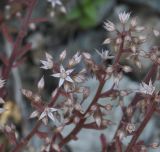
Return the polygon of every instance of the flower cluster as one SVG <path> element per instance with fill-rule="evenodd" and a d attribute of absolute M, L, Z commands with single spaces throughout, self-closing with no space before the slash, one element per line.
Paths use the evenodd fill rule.
<path fill-rule="evenodd" d="M 147 41 L 146 34 L 142 33 L 146 28 L 138 25 L 136 18 L 131 18 L 131 13 L 121 12 L 118 16 L 120 23 L 120 27 L 108 20 L 104 24 L 104 28 L 110 33 L 114 33 L 113 35 L 105 39 L 103 43 L 111 46 L 109 50 L 96 51 L 100 58 L 100 63 L 94 60 L 91 52 L 76 52 L 73 56 L 69 58 L 66 50 L 62 51 L 57 58 L 53 57 L 50 53 L 46 52 L 45 55 L 45 59 L 40 60 L 40 69 L 48 72 L 50 77 L 58 82 L 51 94 L 47 97 L 43 94 L 47 85 L 45 76 L 41 77 L 37 84 L 37 91 L 33 91 L 26 89 L 21 90 L 22 93 L 34 110 L 27 116 L 36 121 L 35 126 L 29 134 L 23 138 L 17 136 L 16 127 L 12 124 L 8 123 L 0 127 L 0 129 L 14 146 L 13 148 L 13 152 L 22 151 L 23 147 L 27 145 L 31 138 L 36 135 L 44 141 L 39 151 L 44 152 L 44 151 L 49 152 L 53 151 L 58 152 L 62 152 L 64 146 L 72 140 L 77 140 L 77 134 L 83 129 L 105 130 L 108 126 L 118 125 L 110 114 L 114 113 L 118 106 L 122 112 L 122 118 L 116 131 L 111 143 L 107 143 L 104 135 L 101 135 L 102 151 L 123 151 L 125 148 L 125 152 L 138 151 L 146 151 L 146 147 L 155 148 L 159 147 L 159 143 L 155 142 L 147 146 L 144 141 L 137 142 L 137 140 L 154 113 L 160 113 L 160 91 L 155 86 L 156 80 L 160 81 L 159 71 L 160 57 L 159 46 L 153 46 L 147 51 L 140 46 Z M 122 80 L 126 78 L 123 76 L 134 71 L 135 64 L 139 69 L 143 67 L 142 58 L 145 58 L 153 64 L 150 71 L 146 75 L 139 85 L 140 86 L 136 89 L 131 88 L 127 83 L 122 90 L 121 84 Z M 11 61 L 7 61 L 10 59 L 4 59 L 5 68 L 9 68 L 6 70 L 2 70 L 3 76 L 0 80 L 0 95 L 6 94 L 4 85 L 6 81 L 2 78 L 8 78 L 9 72 L 16 62 L 18 65 L 17 56 L 14 56 L 21 45 L 20 42 L 23 42 L 23 31 L 21 31 L 15 45 L 15 49 L 11 57 Z M 93 78 L 97 80 L 97 89 L 93 96 L 92 86 L 88 86 L 87 81 Z M 48 0 L 54 8 L 57 5 L 61 6 L 62 2 L 59 0 Z M 0 98 L 0 115 L 6 110 L 3 105 L 6 101 Z M 68 134 L 64 136 L 62 132 L 64 130 L 70 125 L 75 127 Z M 131 139 L 128 145 L 124 145 L 123 138 L 132 135 Z M 160 35 L 159 30 L 153 29 L 153 33 L 156 38 Z M 33 1 L 30 6 L 28 0 L 26 4 L 33 9 L 37 1 Z M 30 22 L 30 16 L 25 17 L 29 24 Z M 26 31 L 26 25 L 24 24 L 21 29 Z M 136 112 L 140 115 L 137 122 Z M 3 150 L 3 145 L 0 145 L 0 151 Z M 17 54 L 21 57 L 25 52 L 21 54 Z M 129 95 L 135 96 L 132 99 Z M 128 102 L 128 97 L 132 101 Z M 102 102 L 101 98 L 106 99 Z M 104 88 L 107 83 L 108 87 Z M 30 15 L 33 13 L 29 12 L 28 14 Z M 134 64 L 127 64 L 131 62 Z"/>
<path fill-rule="evenodd" d="M 63 86 L 66 91 L 70 91 L 74 89 L 76 85 L 74 84 L 79 83 L 81 83 L 85 81 L 85 75 L 86 71 L 87 70 L 83 69 L 79 72 L 74 71 L 74 67 L 78 64 L 80 63 L 82 57 L 78 51 L 68 62 L 67 66 L 67 70 L 65 70 L 64 66 L 62 64 L 66 57 L 66 50 L 65 50 L 59 55 L 59 59 L 56 64 L 55 62 L 54 64 L 52 56 L 50 54 L 46 53 L 46 60 L 41 60 L 42 66 L 40 67 L 46 70 L 50 69 L 55 73 L 51 74 L 52 77 L 59 78 L 59 82 L 58 87 L 61 88 Z"/>

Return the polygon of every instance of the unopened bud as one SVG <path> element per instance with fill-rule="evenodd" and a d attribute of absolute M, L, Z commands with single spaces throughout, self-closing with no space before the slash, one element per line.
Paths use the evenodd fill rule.
<path fill-rule="evenodd" d="M 106 72 L 108 73 L 112 73 L 113 72 L 113 68 L 111 67 L 107 67 Z"/>
<path fill-rule="evenodd" d="M 43 89 L 44 87 L 44 77 L 42 77 L 39 81 L 37 87 L 38 85 L 38 89 Z"/>
<path fill-rule="evenodd" d="M 41 101 L 41 97 L 37 94 L 33 96 L 34 100 L 37 102 Z"/>
<path fill-rule="evenodd" d="M 36 28 L 36 24 L 35 23 L 31 23 L 30 22 L 29 27 L 31 30 L 35 30 Z"/>
<path fill-rule="evenodd" d="M 102 119 L 101 121 L 101 116 L 98 114 L 97 114 L 94 119 L 95 119 L 97 126 L 100 127 L 101 125 Z"/>
<path fill-rule="evenodd" d="M 117 38 L 116 40 L 116 44 L 121 44 L 122 43 L 122 39 L 121 38 Z"/>
<path fill-rule="evenodd" d="M 128 66 L 123 66 L 123 71 L 127 73 L 131 72 L 132 70 L 132 68 Z"/>
<path fill-rule="evenodd" d="M 58 89 L 55 89 L 52 93 L 52 98 L 55 98 L 56 94 L 57 96 Z"/>
<path fill-rule="evenodd" d="M 134 132 L 136 129 L 135 125 L 131 123 L 128 123 L 126 127 L 126 130 L 130 133 Z"/>
<path fill-rule="evenodd" d="M 97 105 L 92 105 L 91 107 L 91 111 L 96 111 L 97 109 Z"/>
<path fill-rule="evenodd" d="M 60 54 L 59 58 L 62 62 L 65 58 L 66 56 L 66 50 L 65 50 Z"/>
<path fill-rule="evenodd" d="M 111 43 L 111 39 L 109 38 L 108 38 L 104 40 L 103 44 L 110 44 Z"/>
<path fill-rule="evenodd" d="M 133 112 L 133 108 L 131 107 L 127 107 L 126 112 L 128 116 L 131 116 Z"/>
<path fill-rule="evenodd" d="M 76 116 L 75 118 L 74 116 L 73 122 L 76 124 L 78 124 L 80 120 L 80 118 Z"/>
<path fill-rule="evenodd" d="M 75 104 L 75 108 L 77 111 L 81 111 L 82 109 L 81 105 L 79 104 Z"/>
<path fill-rule="evenodd" d="M 90 58 L 91 60 L 91 55 L 89 53 L 85 52 L 83 53 L 82 53 L 85 58 L 89 60 Z"/>
<path fill-rule="evenodd" d="M 105 108 L 107 111 L 111 111 L 112 109 L 112 105 L 111 104 L 107 104 L 106 103 Z"/>
<path fill-rule="evenodd" d="M 142 65 L 140 61 L 136 61 L 136 65 L 139 66 L 137 67 L 141 69 L 142 67 Z"/>
<path fill-rule="evenodd" d="M 22 89 L 22 94 L 25 96 L 29 98 L 32 96 L 32 92 L 28 90 Z"/>
<path fill-rule="evenodd" d="M 29 118 L 34 118 L 38 116 L 39 112 L 37 111 L 33 111 L 35 112 L 32 112 Z"/>

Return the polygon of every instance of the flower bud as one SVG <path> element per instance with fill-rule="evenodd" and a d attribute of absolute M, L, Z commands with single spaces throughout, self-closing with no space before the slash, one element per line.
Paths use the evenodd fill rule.
<path fill-rule="evenodd" d="M 111 104 L 107 104 L 106 103 L 105 108 L 107 111 L 111 111 L 112 109 L 112 105 Z"/>
<path fill-rule="evenodd" d="M 113 72 L 113 68 L 111 67 L 107 67 L 106 72 L 108 73 L 112 73 Z"/>
<path fill-rule="evenodd" d="M 33 111 L 35 112 L 32 112 L 29 118 L 34 118 L 38 116 L 39 114 L 39 112 L 37 111 Z"/>
<path fill-rule="evenodd" d="M 122 39 L 118 37 L 116 40 L 116 44 L 118 44 L 118 45 L 122 43 Z"/>
<path fill-rule="evenodd" d="M 104 40 L 103 44 L 110 44 L 111 43 L 111 39 L 109 38 L 108 38 Z"/>
<path fill-rule="evenodd" d="M 60 54 L 59 58 L 62 62 L 65 58 L 66 56 L 66 50 L 65 50 Z"/>
<path fill-rule="evenodd" d="M 91 107 L 91 111 L 96 111 L 98 107 L 96 106 L 98 105 L 92 105 Z"/>
<path fill-rule="evenodd" d="M 39 81 L 37 87 L 39 88 L 37 89 L 41 89 L 40 90 L 44 88 L 44 77 L 42 77 Z"/>
<path fill-rule="evenodd" d="M 133 108 L 131 107 L 127 107 L 126 112 L 128 116 L 131 116 L 133 112 Z"/>
<path fill-rule="evenodd" d="M 127 73 L 131 72 L 132 70 L 132 68 L 128 66 L 123 66 L 123 71 Z"/>
<path fill-rule="evenodd" d="M 32 97 L 32 92 L 30 90 L 22 89 L 22 94 L 27 97 L 29 98 Z"/>
<path fill-rule="evenodd" d="M 131 123 L 128 123 L 126 127 L 126 130 L 130 133 L 134 132 L 136 129 L 135 125 Z"/>
<path fill-rule="evenodd" d="M 76 116 L 75 118 L 74 116 L 73 122 L 76 124 L 78 124 L 80 120 L 80 118 Z"/>
<path fill-rule="evenodd" d="M 83 53 L 82 53 L 85 58 L 89 60 L 91 59 L 91 55 L 89 53 L 85 52 Z"/>

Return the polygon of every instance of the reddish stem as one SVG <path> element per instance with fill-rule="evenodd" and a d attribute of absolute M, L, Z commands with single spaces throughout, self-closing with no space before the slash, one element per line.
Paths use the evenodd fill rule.
<path fill-rule="evenodd" d="M 158 64 L 154 63 L 151 68 L 150 70 L 145 77 L 143 81 L 146 83 L 148 83 L 151 78 L 153 78 L 154 75 L 155 77 L 158 68 Z M 142 98 L 137 92 L 136 94 L 129 105 L 127 106 L 130 107 L 134 107 Z M 118 131 L 123 126 L 123 122 L 127 120 L 125 119 L 127 119 L 125 114 L 123 114 L 122 118 L 118 127 L 115 134 L 114 139 L 116 138 Z M 127 121 L 130 122 L 130 121 L 132 117 L 129 117 Z M 135 108 L 133 108 L 133 114 L 135 112 Z"/>
<path fill-rule="evenodd" d="M 17 51 L 20 50 L 22 42 L 27 32 L 29 23 L 30 23 L 31 17 L 33 10 L 35 7 L 37 0 L 33 0 L 28 7 L 26 15 L 23 21 L 20 29 L 18 35 L 14 44 L 12 53 L 9 59 L 9 63 L 8 65 L 3 67 L 2 72 L 2 78 L 5 80 L 9 79 L 8 78 L 13 65 L 16 60 L 16 58 L 17 58 L 19 54 L 18 55 Z M 0 96 L 3 97 L 5 96 L 4 92 L 4 88 L 3 87 L 0 91 Z"/>
<path fill-rule="evenodd" d="M 86 120 L 86 118 L 82 119 L 81 119 L 78 125 L 70 132 L 68 136 L 63 139 L 60 143 L 60 147 L 61 147 L 65 144 L 67 143 L 75 137 L 82 128 L 84 124 L 84 123 Z M 98 100 L 100 96 L 102 90 L 105 83 L 105 81 L 101 82 L 103 83 L 100 83 L 96 94 L 92 102 L 88 108 L 87 109 L 84 115 L 84 117 L 89 110 L 90 110 L 91 106 L 95 104 Z"/>
<path fill-rule="evenodd" d="M 83 127 L 84 124 L 86 120 L 86 118 L 82 119 L 80 121 L 74 129 L 70 132 L 68 136 L 67 136 L 61 141 L 59 145 L 61 146 L 59 147 L 61 147 L 67 143 L 74 138 L 75 138 L 75 137 Z M 86 115 L 92 106 L 93 105 L 96 103 L 97 103 L 97 102 L 101 96 L 101 92 L 105 83 L 105 82 L 104 78 L 103 78 L 100 83 L 96 94 L 94 98 L 84 114 L 84 116 Z M 119 51 L 114 61 L 113 66 L 119 63 L 120 58 L 123 52 L 124 38 L 125 37 L 122 33 L 122 42 L 120 46 Z"/>
<path fill-rule="evenodd" d="M 102 147 L 102 152 L 107 152 L 107 143 L 106 138 L 104 134 L 101 134 L 100 139 Z"/>
<path fill-rule="evenodd" d="M 119 137 L 117 137 L 116 140 L 115 145 L 116 143 L 116 151 L 118 152 L 122 152 L 122 147 L 121 143 L 119 139 Z"/>
<path fill-rule="evenodd" d="M 21 151 L 21 149 L 25 146 L 26 146 L 29 141 L 33 136 L 36 132 L 40 126 L 41 125 L 41 121 L 38 121 L 35 126 L 29 134 L 19 142 L 11 152 L 17 152 Z"/>
<path fill-rule="evenodd" d="M 27 144 L 30 140 L 35 134 L 41 125 L 42 123 L 43 122 L 38 120 L 36 124 L 30 133 L 24 138 L 19 142 L 13 150 L 12 152 L 16 152 L 20 151 L 23 147 L 27 145 Z M 51 104 L 55 103 L 56 99 L 57 100 L 59 93 L 59 89 L 55 97 L 50 101 L 49 106 L 54 106 Z M 56 136 L 58 135 L 56 134 L 55 134 Z"/>
<path fill-rule="evenodd" d="M 126 150 L 126 152 L 131 152 L 133 147 L 136 143 L 137 140 L 141 134 L 148 122 L 151 118 L 155 110 L 155 105 L 153 104 L 151 104 L 150 108 L 144 119 L 135 133 L 132 138 L 131 141 L 128 146 Z"/>

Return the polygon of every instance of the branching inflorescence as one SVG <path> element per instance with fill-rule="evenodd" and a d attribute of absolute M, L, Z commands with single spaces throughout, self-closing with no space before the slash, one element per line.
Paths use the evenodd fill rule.
<path fill-rule="evenodd" d="M 102 62 L 98 64 L 94 60 L 89 52 L 78 52 L 69 59 L 67 57 L 67 51 L 65 50 L 60 54 L 58 59 L 56 59 L 50 54 L 46 52 L 45 59 L 40 60 L 41 66 L 40 68 L 47 71 L 50 71 L 50 77 L 59 81 L 58 85 L 51 95 L 49 101 L 45 101 L 42 96 L 44 88 L 47 87 L 45 83 L 44 76 L 40 79 L 37 85 L 37 93 L 26 89 L 22 89 L 22 93 L 27 99 L 35 110 L 28 116 L 36 121 L 35 125 L 26 137 L 17 138 L 15 128 L 13 125 L 7 125 L 1 128 L 1 130 L 9 139 L 13 145 L 11 151 L 14 152 L 22 151 L 27 145 L 34 135 L 38 135 L 44 142 L 41 148 L 41 151 L 50 152 L 54 151 L 61 152 L 63 147 L 72 140 L 77 140 L 79 132 L 84 128 L 88 129 L 103 130 L 110 126 L 115 125 L 115 121 L 107 118 L 107 111 L 111 111 L 113 109 L 113 105 L 107 102 L 102 104 L 98 99 L 105 98 L 111 100 L 117 99 L 120 101 L 116 104 L 121 108 L 123 114 L 119 125 L 116 131 L 111 143 L 107 143 L 107 138 L 103 133 L 100 138 L 102 149 L 98 151 L 108 152 L 130 152 L 145 151 L 147 147 L 144 142 L 138 142 L 138 139 L 147 124 L 155 112 L 159 113 L 160 109 L 159 108 L 160 97 L 159 92 L 154 85 L 155 79 L 159 81 L 158 74 L 158 67 L 160 63 L 159 50 L 159 46 L 154 46 L 146 50 L 142 49 L 141 45 L 147 41 L 147 37 L 145 35 L 145 27 L 138 25 L 136 18 L 131 18 L 131 13 L 122 12 L 118 14 L 119 21 L 121 26 L 119 28 L 112 22 L 108 20 L 104 23 L 104 27 L 107 31 L 112 33 L 114 37 L 106 38 L 103 43 L 112 46 L 112 52 L 105 50 L 100 51 L 96 50 L 97 54 L 101 57 Z M 11 56 L 2 60 L 3 62 L 2 72 L 0 82 L 1 95 L 0 104 L 4 104 L 7 90 L 5 86 L 9 77 L 9 74 L 11 70 L 27 52 L 31 47 L 31 45 L 23 46 L 22 42 L 27 32 L 28 26 L 31 21 L 31 16 L 37 2 L 36 0 L 28 1 L 30 0 L 22 2 L 27 5 L 26 16 L 22 21 L 22 25 L 16 39 L 13 43 L 13 48 Z M 121 58 L 126 58 L 123 60 L 129 60 L 140 69 L 143 68 L 142 57 L 152 62 L 151 68 L 140 85 L 136 90 L 131 88 L 121 89 L 119 84 L 123 78 L 125 73 L 133 72 L 131 66 L 122 64 L 121 63 Z M 87 80 L 92 78 L 90 77 L 95 77 L 99 82 L 97 91 L 89 105 L 84 108 L 84 104 L 91 94 L 89 87 L 84 85 Z M 142 120 L 136 124 L 133 120 L 134 115 L 137 110 L 140 110 L 143 114 Z M 62 132 L 66 127 L 66 126 L 74 124 L 74 128 L 67 136 L 63 136 Z M 133 99 L 126 106 L 123 102 L 123 99 L 130 94 L 134 95 Z M 123 145 L 122 139 L 132 134 L 132 138 L 127 146 Z M 110 79 L 113 79 L 112 85 L 108 90 L 104 90 L 104 86 Z M 47 0 L 54 6 L 63 4 L 58 0 Z M 83 62 L 85 66 L 81 69 L 77 68 L 77 65 L 82 63 Z M 157 30 L 153 30 L 153 34 L 157 37 L 159 36 L 159 32 Z M 114 63 L 105 65 L 105 61 L 111 59 Z M 148 146 L 155 148 L 159 146 L 157 142 Z M 41 130 L 40 126 L 45 126 L 48 130 L 46 131 Z M 6 109 L 0 108 L 0 113 L 3 113 Z M 58 101 L 61 96 L 61 102 Z M 3 146 L 0 147 L 3 151 Z M 114 57 L 111 53 L 116 55 Z"/>

